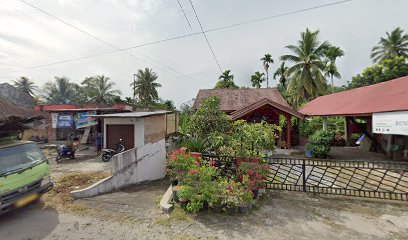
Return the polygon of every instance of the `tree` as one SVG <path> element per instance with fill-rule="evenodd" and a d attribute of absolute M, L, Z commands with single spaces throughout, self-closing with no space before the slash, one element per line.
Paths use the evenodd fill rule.
<path fill-rule="evenodd" d="M 331 78 L 332 92 L 332 93 L 336 92 L 334 91 L 334 87 L 333 78 L 335 77 L 339 79 L 341 78 L 341 76 L 337 69 L 336 61 L 338 57 L 344 56 L 344 51 L 337 47 L 332 46 L 325 50 L 324 54 L 326 59 L 325 60 L 325 76 Z"/>
<path fill-rule="evenodd" d="M 75 84 L 70 82 L 69 78 L 65 77 L 55 77 L 55 78 L 54 82 L 47 82 L 44 87 L 44 97 L 49 104 L 69 104 L 76 103 L 76 97 L 77 93 L 75 89 L 79 86 Z"/>
<path fill-rule="evenodd" d="M 279 82 L 282 87 L 286 87 L 287 83 L 287 79 L 286 78 L 285 73 L 289 67 L 285 66 L 285 62 L 282 62 L 279 68 L 277 69 L 276 70 L 273 75 L 273 79 L 274 77 L 275 81 L 278 76 L 279 78 Z"/>
<path fill-rule="evenodd" d="M 219 76 L 219 80 L 216 84 L 214 88 L 215 89 L 236 89 L 240 88 L 234 83 L 234 75 L 230 74 L 231 70 L 226 70 Z"/>
<path fill-rule="evenodd" d="M 261 58 L 262 63 L 263 61 L 263 66 L 265 70 L 266 74 L 267 88 L 269 87 L 269 70 L 270 64 L 273 64 L 274 62 L 274 60 L 273 60 L 271 55 L 269 54 L 265 54 L 263 58 Z"/>
<path fill-rule="evenodd" d="M 287 91 L 291 96 L 292 102 L 295 106 L 299 106 L 302 100 L 310 100 L 324 93 L 326 86 L 326 81 L 322 73 L 325 67 L 324 63 L 322 59 L 324 52 L 331 45 L 327 42 L 320 43 L 318 40 L 319 31 L 310 32 L 308 28 L 306 31 L 301 33 L 301 40 L 299 40 L 297 45 L 290 45 L 286 47 L 294 54 L 292 55 L 285 55 L 281 56 L 281 61 L 289 61 L 295 63 L 286 72 L 286 76 L 290 80 Z"/>
<path fill-rule="evenodd" d="M 159 98 L 157 90 L 158 87 L 162 87 L 160 86 L 162 85 L 156 82 L 158 78 L 157 74 L 150 69 L 149 68 L 145 68 L 144 70 L 139 69 L 136 75 L 136 82 L 130 84 L 141 102 L 143 104 L 147 107 L 147 104 L 152 102 L 158 100 Z"/>
<path fill-rule="evenodd" d="M 32 96 L 36 95 L 34 93 L 38 88 L 33 81 L 27 78 L 28 77 L 21 76 L 20 78 L 14 81 L 13 80 L 13 85 L 18 89 Z"/>
<path fill-rule="evenodd" d="M 381 64 L 376 64 L 363 70 L 363 72 L 353 77 L 351 82 L 348 82 L 347 88 L 350 89 L 366 86 L 395 79 L 401 77 L 408 75 L 408 64 L 405 60 L 403 56 L 392 59 L 386 59 L 381 62 Z"/>
<path fill-rule="evenodd" d="M 408 34 L 404 34 L 404 31 L 398 27 L 391 32 L 392 33 L 386 32 L 386 38 L 382 37 L 379 42 L 378 45 L 372 48 L 372 52 L 370 56 L 373 60 L 374 64 L 380 62 L 386 59 L 392 59 L 402 56 L 405 60 L 408 56 Z"/>
<path fill-rule="evenodd" d="M 110 78 L 103 75 L 93 76 L 95 77 L 86 78 L 82 83 L 85 94 L 88 96 L 90 102 L 100 105 L 113 104 L 117 98 L 121 93 L 119 90 L 113 90 L 114 82 L 110 81 Z"/>
<path fill-rule="evenodd" d="M 258 71 L 254 73 L 251 77 L 252 86 L 258 88 L 260 88 L 263 81 L 264 82 L 265 80 L 264 73 L 261 73 Z"/>

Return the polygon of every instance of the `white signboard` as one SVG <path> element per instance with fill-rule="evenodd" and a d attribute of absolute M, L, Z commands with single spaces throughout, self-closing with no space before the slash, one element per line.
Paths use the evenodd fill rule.
<path fill-rule="evenodd" d="M 408 135 L 408 111 L 402 111 L 398 112 L 376 113 L 373 114 L 372 123 L 372 127 L 373 133 L 386 134 L 404 135 Z"/>
<path fill-rule="evenodd" d="M 58 114 L 59 113 L 51 113 L 52 121 L 52 128 L 57 128 Z"/>

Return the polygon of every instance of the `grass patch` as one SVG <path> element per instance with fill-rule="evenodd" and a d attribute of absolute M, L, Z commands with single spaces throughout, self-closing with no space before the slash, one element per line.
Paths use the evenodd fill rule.
<path fill-rule="evenodd" d="M 88 172 L 84 173 L 78 172 L 73 173 L 69 173 L 60 177 L 54 185 L 53 190 L 48 193 L 44 195 L 45 206 L 56 209 L 62 209 L 69 206 L 73 200 L 70 195 L 70 192 L 74 190 L 82 189 L 89 186 L 106 177 L 110 176 L 110 173 L 104 172 Z"/>
<path fill-rule="evenodd" d="M 191 219 L 189 215 L 182 209 L 178 207 L 175 207 L 171 214 L 167 216 L 167 215 L 163 217 L 156 220 L 156 224 L 158 224 L 164 226 L 168 226 L 168 227 L 172 225 L 172 223 L 182 222 L 191 221 Z"/>

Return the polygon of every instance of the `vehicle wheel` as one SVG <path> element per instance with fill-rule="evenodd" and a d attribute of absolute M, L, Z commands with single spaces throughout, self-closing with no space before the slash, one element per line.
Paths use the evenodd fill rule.
<path fill-rule="evenodd" d="M 56 162 L 59 163 L 63 162 L 62 161 L 62 157 L 61 156 L 57 156 L 56 158 Z"/>
<path fill-rule="evenodd" d="M 75 155 L 73 153 L 71 156 L 70 154 L 70 159 L 75 159 Z"/>
<path fill-rule="evenodd" d="M 107 154 L 103 154 L 102 156 L 102 160 L 103 162 L 107 162 L 110 161 L 111 157 L 111 156 Z"/>

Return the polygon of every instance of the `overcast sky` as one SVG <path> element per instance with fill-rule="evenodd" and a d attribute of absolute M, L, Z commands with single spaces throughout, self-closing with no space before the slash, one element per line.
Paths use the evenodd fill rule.
<path fill-rule="evenodd" d="M 0 0 L 0 82 L 9 82 L 20 76 L 26 76 L 34 80 L 37 85 L 42 86 L 56 76 L 68 76 L 73 82 L 80 83 L 85 77 L 102 74 L 109 76 L 122 92 L 123 97 L 133 95 L 129 85 L 133 78 L 133 74 L 139 69 L 147 67 L 152 68 L 159 76 L 158 81 L 163 86 L 158 90 L 161 98 L 174 100 L 177 106 L 186 101 L 195 97 L 199 89 L 213 87 L 219 77 L 220 73 L 202 34 L 132 49 L 127 52 L 134 56 L 121 52 L 109 53 L 115 49 L 17 0 Z M 320 29 L 320 39 L 328 41 L 344 50 L 346 55 L 338 60 L 339 71 L 342 75 L 342 80 L 335 80 L 336 85 L 343 85 L 353 76 L 372 64 L 369 58 L 370 50 L 386 32 L 398 27 L 408 30 L 408 0 L 355 0 L 340 4 L 206 33 L 223 70 L 230 69 L 235 76 L 235 84 L 250 86 L 250 76 L 256 71 L 263 71 L 262 64 L 259 59 L 266 53 L 271 53 L 275 61 L 270 71 L 274 71 L 280 63 L 279 57 L 288 52 L 284 46 L 295 43 L 300 37 L 300 32 L 308 28 L 312 30 Z M 53 15 L 60 18 L 118 48 L 125 48 L 155 41 L 200 32 L 200 27 L 188 0 L 179 0 L 191 24 L 190 28 L 176 0 L 24 0 Z M 253 20 L 335 2 L 339 0 L 193 0 L 196 11 L 205 30 Z M 96 56 L 74 61 L 33 69 L 28 68 L 83 57 L 91 55 Z M 276 85 L 276 81 L 272 81 L 272 86 Z"/>

